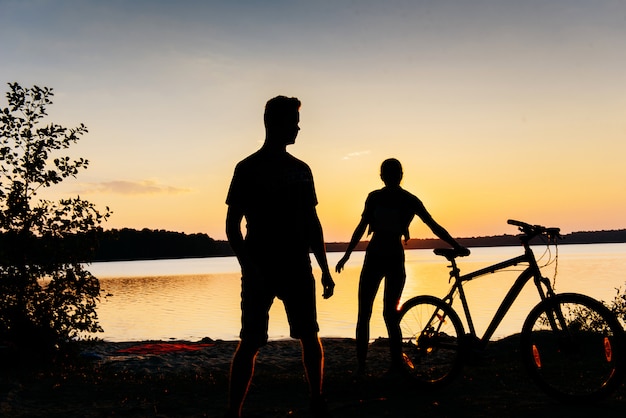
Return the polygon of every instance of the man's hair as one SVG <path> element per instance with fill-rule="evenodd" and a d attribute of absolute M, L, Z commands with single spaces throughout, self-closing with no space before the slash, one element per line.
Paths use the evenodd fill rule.
<path fill-rule="evenodd" d="M 289 119 L 293 114 L 298 112 L 301 106 L 300 100 L 294 97 L 278 96 L 271 99 L 266 103 L 264 117 L 265 126 L 274 126 Z"/>
<path fill-rule="evenodd" d="M 394 185 L 399 185 L 403 176 L 403 172 L 402 167 L 400 161 L 394 158 L 389 158 L 384 161 L 381 165 L 381 178 L 385 184 Z"/>

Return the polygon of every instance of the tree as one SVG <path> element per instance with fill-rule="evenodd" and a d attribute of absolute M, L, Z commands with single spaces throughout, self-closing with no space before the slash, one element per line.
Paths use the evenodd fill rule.
<path fill-rule="evenodd" d="M 8 341 L 20 347 L 51 348 L 101 330 L 95 309 L 100 295 L 99 281 L 84 268 L 83 263 L 89 261 L 93 255 L 101 222 L 110 216 L 109 208 L 100 213 L 93 204 L 78 197 L 54 201 L 38 198 L 38 193 L 71 177 L 76 177 L 79 171 L 87 168 L 89 162 L 83 158 L 75 159 L 65 156 L 53 157 L 77 142 L 88 130 L 83 124 L 71 129 L 52 123 L 42 126 L 41 121 L 47 116 L 46 107 L 52 103 L 53 89 L 45 87 L 22 88 L 18 83 L 9 83 L 10 89 L 7 93 L 8 107 L 0 110 L 0 341 Z"/>

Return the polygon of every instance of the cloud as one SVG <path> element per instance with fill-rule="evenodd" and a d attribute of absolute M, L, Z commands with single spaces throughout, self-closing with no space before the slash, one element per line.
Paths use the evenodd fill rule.
<path fill-rule="evenodd" d="M 92 183 L 86 184 L 81 193 L 106 193 L 111 194 L 134 195 L 174 194 L 187 193 L 190 189 L 159 184 L 153 180 L 133 181 L 117 180 L 108 182 Z"/>
<path fill-rule="evenodd" d="M 344 160 L 348 160 L 353 158 L 357 158 L 364 155 L 370 154 L 372 152 L 369 150 L 366 150 L 362 151 L 358 151 L 349 153 L 342 158 Z"/>

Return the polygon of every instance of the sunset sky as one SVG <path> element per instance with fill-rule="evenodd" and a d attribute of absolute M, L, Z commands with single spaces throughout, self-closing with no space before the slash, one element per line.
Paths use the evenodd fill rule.
<path fill-rule="evenodd" d="M 379 164 L 390 156 L 404 163 L 404 187 L 421 198 L 435 219 L 457 237 L 516 233 L 505 221 L 510 218 L 562 228 L 563 232 L 626 228 L 626 0 L 404 0 L 158 1 L 136 0 L 0 0 L 0 107 L 6 107 L 7 82 L 52 87 L 56 93 L 48 121 L 72 127 L 84 122 L 90 132 L 68 153 L 91 160 L 89 169 L 56 188 L 53 198 L 77 195 L 115 212 L 104 228 L 164 229 L 189 233 L 202 232 L 224 240 L 225 198 L 235 164 L 260 146 L 264 138 L 262 113 L 266 100 L 279 94 L 298 97 L 302 100 L 300 136 L 289 151 L 312 166 L 319 201 L 318 210 L 327 241 L 347 241 L 358 222 L 367 193 L 381 186 Z M 412 223 L 413 237 L 429 237 L 433 234 L 420 222 Z"/>

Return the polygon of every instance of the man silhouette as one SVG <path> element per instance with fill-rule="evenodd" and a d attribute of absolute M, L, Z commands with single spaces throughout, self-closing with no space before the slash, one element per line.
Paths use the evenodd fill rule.
<path fill-rule="evenodd" d="M 318 334 L 319 328 L 316 316 L 315 282 L 308 251 L 312 251 L 322 272 L 323 298 L 329 298 L 333 295 L 334 285 L 327 261 L 321 225 L 316 212 L 317 200 L 311 171 L 307 164 L 290 155 L 286 150 L 287 145 L 294 144 L 299 130 L 299 111 L 301 103 L 297 98 L 278 96 L 266 102 L 264 118 L 266 133 L 265 142 L 260 149 L 237 164 L 226 200 L 228 207 L 226 226 L 227 237 L 242 269 L 242 325 L 239 344 L 232 361 L 229 388 L 229 408 L 227 416 L 239 417 L 254 371 L 255 360 L 260 347 L 266 344 L 270 308 L 276 296 L 283 301 L 290 327 L 290 336 L 301 341 L 304 366 L 310 389 L 312 410 L 316 416 L 324 416 L 326 408 L 322 395 L 323 367 L 323 349 Z M 240 225 L 245 216 L 247 232 L 244 239 Z"/>

